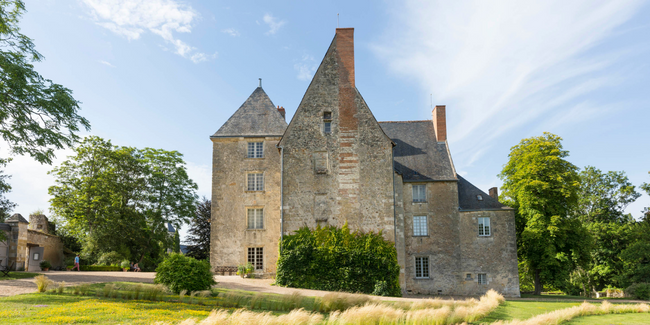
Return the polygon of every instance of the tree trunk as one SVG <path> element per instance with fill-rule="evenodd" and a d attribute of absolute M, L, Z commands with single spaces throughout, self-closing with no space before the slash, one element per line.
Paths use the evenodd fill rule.
<path fill-rule="evenodd" d="M 543 287 L 541 283 L 540 276 L 540 271 L 539 269 L 535 269 L 534 272 L 535 273 L 534 278 L 534 294 L 537 295 L 541 295 Z"/>

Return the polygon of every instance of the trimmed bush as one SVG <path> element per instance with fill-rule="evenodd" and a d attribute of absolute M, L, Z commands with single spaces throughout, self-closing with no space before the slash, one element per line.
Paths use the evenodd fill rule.
<path fill-rule="evenodd" d="M 625 291 L 625 295 L 632 298 L 642 300 L 650 300 L 650 283 L 635 283 L 627 288 Z"/>
<path fill-rule="evenodd" d="M 120 267 L 123 269 L 130 269 L 130 261 L 126 260 L 124 260 L 120 263 Z"/>
<path fill-rule="evenodd" d="M 201 261 L 176 253 L 171 253 L 156 269 L 156 274 L 154 282 L 166 285 L 171 290 L 177 295 L 183 290 L 187 290 L 188 292 L 206 290 L 210 289 L 216 283 L 210 270 L 210 265 L 208 261 Z"/>
<path fill-rule="evenodd" d="M 381 233 L 350 232 L 347 223 L 340 229 L 332 226 L 311 230 L 306 227 L 299 230 L 293 235 L 285 236 L 281 244 L 282 249 L 278 262 L 276 278 L 276 283 L 283 286 L 332 291 L 360 292 L 369 294 L 378 289 L 377 293 L 382 295 L 397 296 L 401 295 L 399 283 L 399 267 L 396 250 L 393 243 L 384 239 Z"/>

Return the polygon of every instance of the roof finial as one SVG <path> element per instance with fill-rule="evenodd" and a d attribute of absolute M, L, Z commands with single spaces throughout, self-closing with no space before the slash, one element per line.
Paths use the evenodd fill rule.
<path fill-rule="evenodd" d="M 337 28 L 339 28 L 339 13 L 337 13 Z"/>
<path fill-rule="evenodd" d="M 259 88 L 263 87 L 262 86 L 262 78 L 259 78 Z"/>

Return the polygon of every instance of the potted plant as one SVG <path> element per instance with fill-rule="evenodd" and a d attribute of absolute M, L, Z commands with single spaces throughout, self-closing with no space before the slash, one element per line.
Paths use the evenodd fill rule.
<path fill-rule="evenodd" d="M 39 265 L 43 272 L 44 271 L 48 271 L 52 266 L 50 262 L 46 260 L 44 260 L 40 262 Z"/>
<path fill-rule="evenodd" d="M 237 275 L 239 275 L 243 278 L 247 278 L 248 277 L 254 272 L 254 268 L 252 264 L 249 262 L 246 264 L 242 265 L 238 265 L 237 269 L 238 267 Z"/>
<path fill-rule="evenodd" d="M 130 268 L 130 262 L 127 260 L 123 260 L 120 264 L 120 267 L 124 270 L 122 271 L 127 272 Z"/>

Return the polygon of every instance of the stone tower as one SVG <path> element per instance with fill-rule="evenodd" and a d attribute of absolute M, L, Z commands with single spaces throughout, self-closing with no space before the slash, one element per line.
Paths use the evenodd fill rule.
<path fill-rule="evenodd" d="M 394 230 L 392 141 L 382 130 L 355 85 L 354 51 L 353 28 L 337 28 L 335 36 L 325 56 L 279 144 L 282 151 L 283 169 L 283 234 L 289 234 L 303 226 L 313 228 L 319 225 L 341 226 L 347 221 L 352 230 L 382 232 L 386 239 L 395 240 Z"/>
<path fill-rule="evenodd" d="M 49 233 L 48 227 L 49 223 L 48 219 L 45 215 L 41 214 L 33 214 L 29 216 L 29 229 L 39 231 L 45 233 Z"/>
<path fill-rule="evenodd" d="M 211 220 L 211 265 L 216 272 L 234 272 L 237 266 L 251 261 L 257 273 L 274 273 L 276 268 L 280 227 L 280 156 L 276 146 L 287 126 L 283 115 L 275 106 L 262 88 L 258 87 L 234 114 L 211 138 L 213 145 L 213 168 Z"/>

